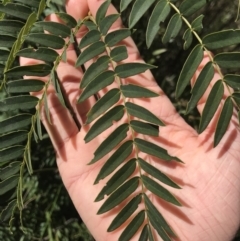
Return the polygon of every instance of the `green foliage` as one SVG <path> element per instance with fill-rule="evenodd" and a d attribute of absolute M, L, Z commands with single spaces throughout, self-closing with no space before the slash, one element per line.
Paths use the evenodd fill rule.
<path fill-rule="evenodd" d="M 146 33 L 146 43 L 149 48 L 154 44 L 154 38 L 162 31 L 162 44 L 170 44 L 185 28 L 183 49 L 192 48 L 180 72 L 176 89 L 176 97 L 180 98 L 189 84 L 202 60 L 205 51 L 210 60 L 201 71 L 191 92 L 191 96 L 186 112 L 190 113 L 197 105 L 212 80 L 215 70 L 222 76 L 214 85 L 207 100 L 199 126 L 200 133 L 206 129 L 220 105 L 224 90 L 228 93 L 221 110 L 214 137 L 214 147 L 220 142 L 226 131 L 235 107 L 239 111 L 240 102 L 239 91 L 239 75 L 230 73 L 222 74 L 219 67 L 226 69 L 239 67 L 240 53 L 236 51 L 225 52 L 224 48 L 240 43 L 239 30 L 230 29 L 211 33 L 200 38 L 203 15 L 198 11 L 208 3 L 204 0 L 198 1 L 193 0 L 177 1 L 161 0 L 157 1 L 127 0 L 120 0 L 120 10 L 123 17 L 127 9 L 131 12 L 127 18 L 129 28 L 108 31 L 121 14 L 106 15 L 111 0 L 105 1 L 98 10 L 95 19 L 91 14 L 78 22 L 71 16 L 59 10 L 51 1 L 39 0 L 30 1 L 19 0 L 14 3 L 10 1 L 0 1 L 0 88 L 1 94 L 0 111 L 6 115 L 0 122 L 0 176 L 1 214 L 0 218 L 2 222 L 7 222 L 14 228 L 14 214 L 21 213 L 18 221 L 23 229 L 24 216 L 27 203 L 37 209 L 37 201 L 32 203 L 28 200 L 32 198 L 38 200 L 42 197 L 30 190 L 32 185 L 40 185 L 34 175 L 29 179 L 28 173 L 34 174 L 31 151 L 32 147 L 37 148 L 39 144 L 32 144 L 46 138 L 40 119 L 40 110 L 43 105 L 48 119 L 51 124 L 47 98 L 47 91 L 50 85 L 54 86 L 57 95 L 63 105 L 67 107 L 57 72 L 60 62 L 66 58 L 65 53 L 71 42 L 80 53 L 75 64 L 76 67 L 83 66 L 87 61 L 95 59 L 85 71 L 80 87 L 82 91 L 77 103 L 84 101 L 101 90 L 115 82 L 116 88 L 109 90 L 101 97 L 87 114 L 86 124 L 94 122 L 84 138 L 86 143 L 91 141 L 104 131 L 112 127 L 113 122 L 125 122 L 114 129 L 95 151 L 93 159 L 88 161 L 90 166 L 114 150 L 112 154 L 103 165 L 95 180 L 95 185 L 101 180 L 113 174 L 96 198 L 96 202 L 108 196 L 98 211 L 98 215 L 108 212 L 131 196 L 131 199 L 116 216 L 108 228 L 108 232 L 113 231 L 131 218 L 118 240 L 130 240 L 144 223 L 139 240 L 155 240 L 151 230 L 155 229 L 163 241 L 170 240 L 177 235 L 147 196 L 146 189 L 162 199 L 174 205 L 181 206 L 181 204 L 169 190 L 161 185 L 161 182 L 173 188 L 180 189 L 179 185 L 171 180 L 168 176 L 138 156 L 140 152 L 154 156 L 162 161 L 183 163 L 178 157 L 171 156 L 166 149 L 142 138 L 136 138 L 137 134 L 158 137 L 165 123 L 144 107 L 133 103 L 134 98 L 155 98 L 157 94 L 145 88 L 132 84 L 125 84 L 122 79 L 136 75 L 155 68 L 152 64 L 138 63 L 123 63 L 128 57 L 127 48 L 120 42 L 131 35 L 131 29 L 142 19 L 147 20 Z M 40 219 L 46 221 L 40 231 L 42 239 L 48 229 L 49 240 L 75 240 L 66 230 L 52 230 L 50 221 L 58 198 L 64 199 L 65 194 L 59 188 L 55 198 L 43 202 L 53 203 L 52 207 L 45 207 L 44 216 Z M 44 63 L 20 67 L 19 57 L 25 57 L 43 61 Z M 53 10 L 64 23 L 46 22 L 42 19 Z M 83 37 L 79 44 L 75 41 L 77 32 L 83 24 L 90 30 Z M 42 90 L 42 97 L 31 96 L 28 92 L 36 92 Z M 82 231 L 75 218 L 74 223 L 77 233 Z M 213 58 L 209 50 L 221 49 Z M 44 83 L 39 77 L 48 76 L 48 80 Z M 166 25 L 165 30 L 161 30 L 161 25 L 164 21 Z M 54 50 L 63 48 L 62 55 Z M 22 76 L 34 76 L 26 81 Z M 143 209 L 139 211 L 138 206 L 143 203 Z M 40 170 L 44 170 L 44 166 L 39 165 Z M 140 193 L 135 190 L 141 186 Z M 135 157 L 129 158 L 134 151 Z M 45 192 L 50 196 L 50 189 Z M 131 135 L 127 135 L 130 129 Z"/>

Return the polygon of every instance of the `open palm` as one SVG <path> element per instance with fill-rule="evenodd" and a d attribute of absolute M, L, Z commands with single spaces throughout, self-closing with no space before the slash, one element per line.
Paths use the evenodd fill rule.
<path fill-rule="evenodd" d="M 147 161 L 168 175 L 180 185 L 183 189 L 168 188 L 182 203 L 183 207 L 176 207 L 150 194 L 150 198 L 179 236 L 177 240 L 185 241 L 189 240 L 204 241 L 228 241 L 233 238 L 240 223 L 240 178 L 239 174 L 240 166 L 240 135 L 236 120 L 233 118 L 226 134 L 219 145 L 213 149 L 213 132 L 218 116 L 216 115 L 205 132 L 200 135 L 186 123 L 178 114 L 172 104 L 155 82 L 149 70 L 143 74 L 126 79 L 126 83 L 133 83 L 144 86 L 161 95 L 149 100 L 142 99 L 134 100 L 134 102 L 148 109 L 167 124 L 160 129 L 160 138 L 148 137 L 151 141 L 167 149 L 170 155 L 179 157 L 186 164 L 166 163 L 158 159 L 147 157 Z M 72 106 L 76 118 L 82 126 L 80 131 L 69 113 L 59 102 L 53 90 L 49 90 L 48 99 L 53 125 L 49 124 L 43 110 L 42 119 L 55 147 L 59 172 L 77 210 L 90 231 L 97 241 L 106 241 L 117 240 L 124 227 L 122 227 L 111 233 L 106 232 L 107 228 L 122 206 L 121 205 L 106 214 L 100 215 L 96 214 L 103 201 L 94 203 L 95 198 L 106 183 L 105 179 L 96 185 L 92 185 L 107 157 L 92 165 L 86 165 L 92 160 L 94 151 L 110 132 L 105 132 L 91 142 L 85 144 L 84 138 L 90 126 L 84 126 L 86 114 L 94 103 L 96 99 L 92 98 L 77 106 L 76 101 L 80 94 L 79 85 L 79 80 L 83 74 L 81 69 L 77 69 L 73 66 L 77 59 L 74 49 L 70 47 L 67 54 L 68 62 L 60 64 L 58 74 L 64 90 L 65 97 Z M 90 12 L 94 15 L 103 1 L 94 0 L 69 0 L 67 4 L 67 12 L 77 19 L 82 19 Z M 123 42 L 128 48 L 129 58 L 125 61 L 142 61 L 135 45 L 129 37 Z M 198 111 L 202 112 L 209 91 L 208 89 L 198 104 Z M 122 28 L 120 19 L 111 29 Z M 197 76 L 200 70 L 208 60 L 207 55 L 198 70 Z M 22 64 L 33 64 L 32 60 L 23 59 Z M 108 13 L 116 13 L 115 9 L 111 6 Z M 79 34 L 79 41 L 85 30 L 81 30 Z M 51 21 L 57 21 L 56 16 L 51 16 Z M 212 82 L 219 79 L 216 73 Z M 137 240 L 138 235 L 133 240 Z M 103 95 L 100 91 L 99 96 Z"/>

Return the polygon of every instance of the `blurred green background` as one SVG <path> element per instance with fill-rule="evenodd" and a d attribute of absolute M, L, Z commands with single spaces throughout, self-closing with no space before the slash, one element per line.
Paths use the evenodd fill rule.
<path fill-rule="evenodd" d="M 90 241 L 94 240 L 91 236 L 82 222 L 73 205 L 63 185 L 56 166 L 55 159 L 55 154 L 46 132 L 44 138 L 41 142 L 32 144 L 32 157 L 34 173 L 31 177 L 26 173 L 24 181 L 24 194 L 25 208 L 23 211 L 23 218 L 24 230 L 20 229 L 19 213 L 17 211 L 15 217 L 12 223 L 13 227 L 9 232 L 8 224 L 0 223 L 0 241 L 31 241 L 35 240 L 44 241 Z M 185 52 L 182 47 L 183 43 L 182 36 L 185 29 L 183 28 L 181 34 L 169 44 L 163 46 L 161 39 L 166 28 L 166 24 L 162 24 L 159 32 L 151 48 L 147 49 L 145 41 L 145 35 L 147 22 L 146 20 L 151 12 L 151 8 L 135 27 L 136 30 L 133 35 L 143 59 L 147 62 L 159 67 L 153 71 L 154 76 L 161 87 L 169 97 L 179 112 L 191 126 L 197 128 L 199 121 L 199 115 L 196 110 L 192 111 L 188 116 L 183 115 L 187 103 L 190 97 L 189 93 L 190 87 L 186 90 L 180 99 L 176 100 L 174 93 L 178 76 L 185 61 L 189 53 L 196 42 Z M 199 36 L 216 31 L 228 28 L 239 28 L 240 22 L 236 21 L 238 1 L 213 0 L 209 1 L 208 5 L 191 18 L 197 17 L 201 12 L 205 16 L 203 22 L 204 28 Z M 63 0 L 54 0 L 52 5 L 52 9 L 64 10 Z M 125 26 L 127 26 L 127 18 L 130 12 L 130 7 L 123 13 L 123 21 Z M 234 46 L 226 50 L 233 51 L 239 51 L 239 46 Z M 7 113 L 0 113 L 0 120 L 7 117 Z M 113 0 L 113 4 L 118 8 L 119 0 Z M 239 233 L 233 241 L 240 241 L 240 235 Z M 48 9 L 46 15 L 52 10 Z M 75 7 L 81 7 L 81 3 L 80 5 Z"/>

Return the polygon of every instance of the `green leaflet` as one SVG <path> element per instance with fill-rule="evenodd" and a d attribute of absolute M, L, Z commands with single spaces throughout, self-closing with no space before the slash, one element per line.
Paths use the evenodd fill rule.
<path fill-rule="evenodd" d="M 0 121 L 0 134 L 6 133 L 9 132 L 16 130 L 24 130 L 25 128 L 26 127 L 31 124 L 31 115 L 29 114 L 19 114 L 12 117 L 6 119 L 2 121 Z"/>
<path fill-rule="evenodd" d="M 225 68 L 239 68 L 240 58 L 240 52 L 233 52 L 231 53 L 223 53 L 217 54 L 214 58 L 214 62 L 216 62 L 220 67 Z"/>
<path fill-rule="evenodd" d="M 165 200 L 166 201 L 178 206 L 181 206 L 181 204 L 168 190 L 164 188 L 159 184 L 152 179 L 147 176 L 143 175 L 141 175 L 141 178 L 145 187 L 153 193 L 159 197 Z"/>
<path fill-rule="evenodd" d="M 86 124 L 92 123 L 91 122 L 101 115 L 111 107 L 117 103 L 119 101 L 120 97 L 120 93 L 119 89 L 112 89 L 106 93 L 101 99 L 99 99 L 87 114 L 87 117 Z"/>
<path fill-rule="evenodd" d="M 3 209 L 0 215 L 0 219 L 3 223 L 4 222 L 8 221 L 13 214 L 14 210 L 17 206 L 17 204 L 16 200 L 13 200 L 9 202 L 6 208 Z"/>
<path fill-rule="evenodd" d="M 125 105 L 129 114 L 136 117 L 146 121 L 153 124 L 157 125 L 164 126 L 164 123 L 157 117 L 149 111 L 146 109 L 140 106 L 130 102 L 126 102 L 126 104 Z"/>
<path fill-rule="evenodd" d="M 120 5 L 120 10 L 121 12 L 125 10 L 127 7 L 133 0 L 121 0 Z"/>
<path fill-rule="evenodd" d="M 8 60 L 8 58 L 10 51 L 9 50 L 1 49 L 0 50 L 0 61 L 3 61 L 4 62 Z"/>
<path fill-rule="evenodd" d="M 99 41 L 94 43 L 88 47 L 81 53 L 76 62 L 76 67 L 78 67 L 82 65 L 93 58 L 101 54 L 105 51 L 105 44 L 103 42 Z"/>
<path fill-rule="evenodd" d="M 199 32 L 203 27 L 202 21 L 204 17 L 204 15 L 201 15 L 199 16 L 194 20 L 193 21 L 191 24 L 192 27 L 194 31 L 195 31 Z"/>
<path fill-rule="evenodd" d="M 126 241 L 131 240 L 131 239 L 135 234 L 141 226 L 143 224 L 145 217 L 145 211 L 143 210 L 139 212 L 128 225 L 123 232 L 119 238 L 119 241 Z"/>
<path fill-rule="evenodd" d="M 212 62 L 208 62 L 204 67 L 198 77 L 192 89 L 192 95 L 190 100 L 187 106 L 186 114 L 188 114 L 197 104 L 200 99 L 203 95 L 210 83 L 213 78 L 214 74 L 214 69 L 213 64 Z"/>
<path fill-rule="evenodd" d="M 15 175 L 18 171 L 19 173 L 20 167 L 21 162 L 13 162 L 11 163 L 7 166 L 3 168 L 0 169 L 0 179 L 3 180 L 7 179 L 9 177 Z"/>
<path fill-rule="evenodd" d="M 38 76 L 42 77 L 47 75 L 50 74 L 50 73 L 52 69 L 50 65 L 44 64 L 36 64 L 38 65 L 20 66 L 14 67 L 11 69 L 5 72 L 5 74 L 9 77 L 17 77 L 25 75 L 28 76 Z"/>
<path fill-rule="evenodd" d="M 144 200 L 148 210 L 149 215 L 150 213 L 151 219 L 152 220 L 154 220 L 157 227 L 156 227 L 153 225 L 156 230 L 157 228 L 158 227 L 164 229 L 166 232 L 173 236 L 177 236 L 175 234 L 169 225 L 161 214 L 153 204 L 150 200 L 146 194 L 144 194 Z"/>
<path fill-rule="evenodd" d="M 89 31 L 93 30 L 97 30 L 98 28 L 96 24 L 91 21 L 84 21 L 83 24 L 87 27 Z"/>
<path fill-rule="evenodd" d="M 0 4 L 0 12 L 1 12 L 5 13 L 14 17 L 16 17 L 23 20 L 27 20 L 27 19 L 32 12 L 31 8 L 25 6 L 20 4 L 14 3 L 8 3 L 5 5 L 4 6 L 1 2 Z"/>
<path fill-rule="evenodd" d="M 148 123 L 143 122 L 135 120 L 131 120 L 130 123 L 130 125 L 135 132 L 140 133 L 146 135 L 154 136 L 158 137 L 159 135 L 159 128 L 158 126 L 154 126 Z"/>
<path fill-rule="evenodd" d="M 184 34 L 183 37 L 184 41 L 185 39 L 184 46 L 184 50 L 186 50 L 191 46 L 193 38 L 193 35 L 191 29 L 187 29 Z"/>
<path fill-rule="evenodd" d="M 111 50 L 110 56 L 113 61 L 118 62 L 119 62 L 127 58 L 128 56 L 127 50 L 126 46 L 118 46 Z"/>
<path fill-rule="evenodd" d="M 155 1 L 156 0 L 147 0 L 149 1 L 143 0 L 136 0 L 132 8 L 129 18 L 129 28 L 132 28 L 144 14 Z"/>
<path fill-rule="evenodd" d="M 103 72 L 100 74 L 92 81 L 88 84 L 81 94 L 78 100 L 78 104 L 79 103 L 84 101 L 91 96 L 109 85 L 113 83 L 115 78 L 115 74 L 113 71 L 109 70 L 104 72 Z"/>
<path fill-rule="evenodd" d="M 16 187 L 19 179 L 19 175 L 15 175 L 13 176 L 12 176 L 8 178 L 1 182 L 0 183 L 0 195 L 2 195 L 14 188 Z"/>
<path fill-rule="evenodd" d="M 14 93 L 31 92 L 36 92 L 42 90 L 45 84 L 43 81 L 35 79 L 21 79 L 19 80 L 9 81 L 7 85 L 8 87 L 8 92 L 10 93 Z"/>
<path fill-rule="evenodd" d="M 62 12 L 56 12 L 58 13 L 54 13 L 60 18 L 62 19 L 60 20 L 64 20 L 63 21 L 69 28 L 73 28 L 77 25 L 77 21 L 70 15 L 66 13 Z"/>
<path fill-rule="evenodd" d="M 0 32 L 1 36 L 3 34 L 7 34 L 11 36 L 17 37 L 18 34 L 23 27 L 24 25 L 24 23 L 20 21 L 12 20 L 1 20 L 0 23 Z"/>
<path fill-rule="evenodd" d="M 113 24 L 120 16 L 120 14 L 112 14 L 110 15 L 109 15 L 104 18 L 100 21 L 99 28 L 102 35 L 106 35 L 110 28 Z"/>
<path fill-rule="evenodd" d="M 146 98 L 157 97 L 160 95 L 156 93 L 151 91 L 146 88 L 139 86 L 131 84 L 127 84 L 129 85 L 121 85 L 120 88 L 122 92 L 125 97 L 134 98 Z"/>
<path fill-rule="evenodd" d="M 18 96 L 10 97 L 0 100 L 0 111 L 5 111 L 21 109 L 30 109 L 36 106 L 38 102 L 38 98 L 33 96 L 25 95 L 27 96 L 22 95 L 24 96 Z"/>
<path fill-rule="evenodd" d="M 109 232 L 113 231 L 122 225 L 136 210 L 142 199 L 142 197 L 140 193 L 139 195 L 135 196 L 118 214 L 111 223 L 107 231 Z"/>
<path fill-rule="evenodd" d="M 233 111 L 233 103 L 231 97 L 229 96 L 226 100 L 222 109 L 217 125 L 214 138 L 214 147 L 216 147 L 219 143 L 221 140 L 223 136 L 226 132 L 232 117 Z"/>
<path fill-rule="evenodd" d="M 181 29 L 182 25 L 182 18 L 180 14 L 179 13 L 175 13 L 170 20 L 164 35 L 162 39 L 163 44 L 165 44 L 169 42 L 172 39 L 176 37 Z"/>
<path fill-rule="evenodd" d="M 95 18 L 98 25 L 100 22 L 105 16 L 108 8 L 111 3 L 111 0 L 106 0 L 99 8 L 96 14 L 96 17 Z"/>
<path fill-rule="evenodd" d="M 146 35 L 146 40 L 147 46 L 149 49 L 156 35 L 160 28 L 160 23 L 165 21 L 165 20 L 169 14 L 171 9 L 169 2 L 165 0 L 160 0 L 162 1 L 158 1 L 158 2 L 153 10 L 148 23 Z"/>
<path fill-rule="evenodd" d="M 18 56 L 35 59 L 41 60 L 47 62 L 54 62 L 59 55 L 58 54 L 55 50 L 44 47 L 41 47 L 37 49 L 32 48 L 28 48 L 22 49 L 19 51 L 18 51 L 16 55 Z"/>
<path fill-rule="evenodd" d="M 116 66 L 115 71 L 116 74 L 121 78 L 125 78 L 139 74 L 144 72 L 149 69 L 155 68 L 155 66 L 143 63 L 125 63 L 127 64 L 123 64 Z"/>
<path fill-rule="evenodd" d="M 188 57 L 183 67 L 178 80 L 176 90 L 176 98 L 179 98 L 181 94 L 182 94 L 186 87 L 190 82 L 190 81 L 197 69 L 201 62 L 203 58 L 203 50 L 201 45 L 197 45 L 192 51 Z"/>
<path fill-rule="evenodd" d="M 46 31 L 50 32 L 52 34 L 57 35 L 63 38 L 66 38 L 70 36 L 71 32 L 71 31 L 70 27 L 67 26 L 57 22 L 44 21 L 40 21 L 33 24 L 36 25 L 34 26 L 41 27 Z"/>
<path fill-rule="evenodd" d="M 208 35 L 203 38 L 203 44 L 209 49 L 216 49 L 226 47 L 232 45 L 239 44 L 240 42 L 240 30 L 226 30 L 222 31 L 216 32 Z"/>
<path fill-rule="evenodd" d="M 129 141 L 124 142 L 112 155 L 106 162 L 101 169 L 94 183 L 95 184 L 96 184 L 102 179 L 103 179 L 110 174 L 121 164 L 125 161 L 128 156 L 132 153 L 133 145 L 133 141 L 129 140 Z"/>
<path fill-rule="evenodd" d="M 55 49 L 59 49 L 63 48 L 63 47 L 65 43 L 64 39 L 61 38 L 61 37 L 54 35 L 42 33 L 31 33 L 26 37 L 25 41 L 27 41 L 31 42 L 35 44 L 39 44 L 40 46 L 47 47 Z"/>
<path fill-rule="evenodd" d="M 105 130 L 112 126 L 113 122 L 114 121 L 118 121 L 123 117 L 124 113 L 124 106 L 120 105 L 115 107 L 110 110 L 103 116 L 95 122 L 86 135 L 84 139 L 86 143 L 90 141 L 100 134 Z"/>
<path fill-rule="evenodd" d="M 38 110 L 36 118 L 37 132 L 38 137 L 41 141 L 43 139 L 42 132 L 41 121 L 40 117 L 40 113 Z"/>
<path fill-rule="evenodd" d="M 1 150 L 0 153 L 0 163 L 3 162 L 10 161 L 19 157 L 23 154 L 24 150 L 24 146 L 11 146 L 13 147 L 6 148 Z"/>
<path fill-rule="evenodd" d="M 110 194 L 114 191 L 120 186 L 132 175 L 136 168 L 136 159 L 133 159 L 129 161 L 116 172 L 102 189 L 96 198 L 95 201 L 96 202 L 101 200 L 105 198 L 103 197 Z M 112 232 L 112 228 L 108 227 L 110 228 Z"/>
<path fill-rule="evenodd" d="M 127 181 L 112 194 L 111 195 L 103 204 L 98 211 L 97 215 L 98 214 L 102 214 L 110 210 L 121 203 L 123 201 L 136 190 L 139 184 L 139 177 L 133 177 L 133 178 Z"/>
<path fill-rule="evenodd" d="M 112 132 L 100 145 L 94 153 L 94 157 L 90 163 L 88 164 L 92 164 L 98 161 L 99 160 L 111 151 L 123 140 L 127 137 L 127 132 L 129 129 L 129 125 L 126 123 L 121 125 Z"/>
<path fill-rule="evenodd" d="M 235 100 L 238 105 L 240 105 L 240 93 L 238 92 L 234 93 L 233 92 L 232 96 L 234 100 Z"/>
<path fill-rule="evenodd" d="M 14 145 L 22 142 L 26 140 L 27 138 L 27 133 L 28 132 L 24 131 L 19 130 L 19 131 L 10 132 L 10 133 L 3 135 L 0 136 L 0 149 Z"/>
<path fill-rule="evenodd" d="M 223 80 L 218 80 L 214 85 L 209 95 L 204 108 L 203 111 L 201 118 L 199 129 L 199 133 L 202 133 L 206 128 L 212 119 L 217 110 L 218 106 L 219 106 L 223 96 L 224 92 L 224 87 L 222 81 Z"/>
<path fill-rule="evenodd" d="M 187 17 L 191 15 L 197 11 L 201 8 L 206 5 L 206 0 L 197 0 L 199 1 L 193 0 L 186 0 L 184 1 L 183 1 L 179 8 L 180 12 L 185 16 L 187 16 Z"/>
<path fill-rule="evenodd" d="M 99 31 L 97 30 L 92 30 L 88 32 L 83 36 L 83 37 L 80 42 L 79 47 L 81 49 L 100 40 L 100 38 L 101 36 Z"/>
<path fill-rule="evenodd" d="M 30 0 L 32 1 L 26 0 L 15 0 L 15 2 L 18 2 L 22 4 L 27 5 L 31 7 L 38 8 L 39 4 L 40 1 L 38 0 Z"/>
<path fill-rule="evenodd" d="M 105 42 L 108 47 L 112 47 L 114 46 L 123 40 L 131 35 L 131 31 L 128 29 L 118 29 L 120 30 L 116 30 L 107 34 L 105 38 Z"/>
<path fill-rule="evenodd" d="M 235 75 L 227 74 L 229 75 L 225 75 L 224 78 L 225 83 L 234 89 L 239 89 L 240 87 L 240 75 Z"/>
<path fill-rule="evenodd" d="M 142 230 L 139 240 L 140 241 L 148 241 L 148 225 L 145 225 L 143 229 Z"/>
<path fill-rule="evenodd" d="M 45 93 L 43 97 L 44 105 L 44 111 L 48 121 L 51 125 L 51 122 L 52 124 L 50 116 L 50 112 L 48 106 L 47 93 Z"/>
<path fill-rule="evenodd" d="M 0 46 L 4 48 L 11 48 L 16 40 L 16 37 L 15 37 L 8 35 L 3 35 L 1 34 L 0 42 Z"/>
<path fill-rule="evenodd" d="M 181 189 L 178 185 L 174 182 L 166 175 L 153 166 L 143 160 L 144 159 L 138 158 L 138 162 L 143 170 L 149 174 L 153 177 L 166 184 L 174 188 Z"/>
<path fill-rule="evenodd" d="M 135 138 L 134 142 L 137 146 L 139 150 L 150 155 L 152 155 L 158 157 L 158 158 L 166 161 L 170 161 L 173 160 L 179 162 L 183 162 L 176 157 L 170 156 L 166 150 L 161 147 L 147 141 L 137 138 Z"/>
<path fill-rule="evenodd" d="M 82 79 L 80 84 L 80 88 L 84 88 L 94 79 L 101 73 L 108 68 L 108 65 L 110 61 L 110 58 L 107 56 L 101 56 L 101 57 L 97 59 L 97 61 L 89 66 L 89 67 L 86 71 Z"/>

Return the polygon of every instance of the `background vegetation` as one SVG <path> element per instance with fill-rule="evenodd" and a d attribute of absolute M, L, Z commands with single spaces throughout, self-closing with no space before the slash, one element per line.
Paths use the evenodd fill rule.
<path fill-rule="evenodd" d="M 7 223 L 0 223 L 0 240 L 9 241 L 30 241 L 34 240 L 63 241 L 91 241 L 93 239 L 82 222 L 73 205 L 63 185 L 56 166 L 55 159 L 55 155 L 50 141 L 46 132 L 44 138 L 39 144 L 32 143 L 32 157 L 34 173 L 31 177 L 26 173 L 24 181 L 25 189 L 24 197 L 25 203 L 23 214 L 24 231 L 20 228 L 19 213 L 16 212 L 15 217 L 12 221 L 13 229 L 10 231 Z M 184 116 L 184 112 L 187 102 L 190 97 L 188 88 L 180 99 L 176 100 L 174 92 L 176 85 L 177 78 L 189 52 L 182 49 L 183 41 L 181 37 L 177 37 L 173 42 L 163 46 L 160 40 L 166 27 L 163 23 L 158 35 L 149 51 L 146 47 L 145 40 L 145 33 L 147 21 L 142 18 L 136 27 L 133 37 L 136 41 L 143 59 L 147 62 L 158 66 L 159 68 L 154 70 L 153 73 L 158 83 L 175 105 L 180 114 L 182 114 L 186 121 L 194 127 L 197 127 L 199 120 L 199 115 L 196 110 L 192 111 L 188 116 Z M 240 28 L 240 21 L 235 22 L 237 11 L 238 1 L 212 0 L 201 11 L 205 17 L 203 21 L 204 27 L 202 31 L 201 36 L 211 32 L 228 28 Z M 52 2 L 52 10 L 57 10 L 63 10 L 64 4 L 63 0 L 56 0 Z M 0 113 L 0 120 L 4 119 L 11 113 Z M 116 7 L 120 4 L 118 0 L 112 0 Z M 240 235 L 239 233 L 233 241 L 240 241 Z M 234 50 L 239 50 L 239 46 L 234 46 Z M 1 211 L 1 202 L 4 200 L 0 200 L 0 213 Z M 49 13 L 51 9 L 48 9 L 45 14 Z M 123 16 L 124 23 L 127 27 L 127 24 Z M 200 14 L 196 12 L 196 17 Z M 128 9 L 125 14 L 129 13 Z"/>

